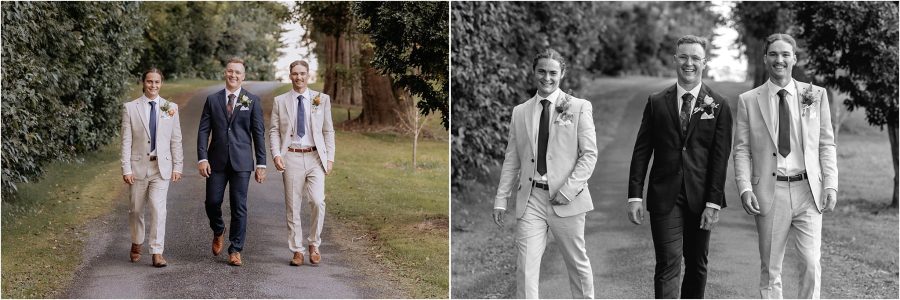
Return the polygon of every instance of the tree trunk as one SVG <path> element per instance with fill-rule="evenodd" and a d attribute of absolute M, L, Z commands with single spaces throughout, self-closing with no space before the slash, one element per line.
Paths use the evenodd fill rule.
<path fill-rule="evenodd" d="M 362 96 L 360 79 L 358 75 L 359 66 L 355 58 L 359 57 L 359 40 L 348 34 L 341 34 L 337 36 L 324 36 L 321 42 L 326 54 L 321 61 L 324 71 L 324 92 L 332 97 L 332 103 L 347 105 L 360 105 Z"/>
<path fill-rule="evenodd" d="M 356 119 L 352 120 L 350 124 L 371 127 L 392 127 L 396 125 L 400 122 L 400 116 L 397 112 L 402 107 L 402 100 L 398 97 L 398 89 L 393 87 L 390 77 L 382 75 L 375 68 L 369 67 L 363 72 L 362 81 L 362 91 L 363 99 L 362 104 L 363 108 L 360 114 Z"/>
<path fill-rule="evenodd" d="M 889 137 L 892 153 L 892 158 L 894 171 L 893 186 L 893 192 L 891 206 L 893 209 L 898 207 L 898 188 L 898 123 L 888 123 L 888 131 Z"/>

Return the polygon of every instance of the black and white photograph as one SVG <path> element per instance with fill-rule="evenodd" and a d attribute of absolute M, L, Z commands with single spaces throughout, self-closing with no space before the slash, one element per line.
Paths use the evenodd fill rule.
<path fill-rule="evenodd" d="M 898 64 L 898 2 L 651 2 L 451 2 L 451 298 L 898 298 L 898 192 L 897 188 Z"/>

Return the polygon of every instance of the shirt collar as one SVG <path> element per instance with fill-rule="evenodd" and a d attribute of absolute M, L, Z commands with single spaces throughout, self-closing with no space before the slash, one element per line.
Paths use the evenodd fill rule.
<path fill-rule="evenodd" d="M 780 87 L 775 84 L 769 78 L 766 82 L 769 92 L 770 98 L 778 99 L 777 96 L 777 92 L 782 89 L 785 89 L 789 95 L 796 96 L 796 87 L 795 82 L 792 78 L 789 82 L 784 88 Z"/>
<path fill-rule="evenodd" d="M 550 101 L 552 105 L 555 105 L 556 100 L 560 95 L 562 93 L 560 89 L 558 88 L 553 92 L 548 96 L 549 97 L 543 98 L 536 92 L 536 93 L 535 97 L 539 100 L 537 102 L 539 106 L 540 104 L 540 100 L 546 99 Z"/>
<path fill-rule="evenodd" d="M 231 92 L 226 89 L 225 88 L 226 94 L 226 99 L 227 101 L 227 96 L 233 94 L 235 95 L 236 99 L 239 97 L 242 91 L 242 87 L 240 87 L 233 93 Z"/>
<path fill-rule="evenodd" d="M 310 100 L 310 89 L 308 88 L 305 89 L 303 93 L 297 93 L 292 87 L 291 91 L 291 95 L 292 99 L 297 99 L 297 97 L 302 95 L 304 100 Z"/>
<path fill-rule="evenodd" d="M 160 102 L 161 98 L 158 94 L 157 97 L 153 99 L 148 98 L 146 95 L 142 95 L 143 98 L 146 99 L 147 102 Z"/>
<path fill-rule="evenodd" d="M 693 89 L 689 91 L 683 88 L 680 84 L 676 82 L 677 92 L 677 97 L 678 101 L 681 101 L 684 94 L 689 93 L 693 96 L 693 99 L 697 99 L 702 85 L 702 81 L 696 85 Z"/>

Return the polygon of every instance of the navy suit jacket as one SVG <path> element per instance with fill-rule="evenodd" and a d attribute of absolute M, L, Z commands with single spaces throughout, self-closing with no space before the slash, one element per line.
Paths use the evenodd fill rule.
<path fill-rule="evenodd" d="M 702 212 L 708 202 L 726 208 L 725 197 L 723 192 L 732 140 L 732 115 L 726 98 L 716 93 L 703 83 L 695 107 L 699 106 L 708 94 L 720 107 L 713 111 L 714 119 L 702 119 L 702 112 L 692 114 L 686 136 L 680 130 L 677 89 L 675 85 L 659 93 L 650 96 L 644 110 L 642 122 L 637 136 L 630 168 L 628 198 L 642 198 L 645 178 L 652 155 L 653 161 L 646 201 L 647 211 L 658 214 L 666 214 L 671 211 L 682 188 L 685 189 L 686 200 L 690 210 L 696 213 Z"/>
<path fill-rule="evenodd" d="M 222 171 L 226 169 L 226 164 L 230 164 L 232 169 L 239 172 L 254 170 L 257 164 L 266 164 L 266 155 L 264 135 L 264 123 L 261 102 L 259 97 L 250 93 L 243 87 L 233 109 L 234 114 L 230 121 L 227 117 L 226 93 L 224 89 L 208 96 L 204 105 L 199 125 L 198 136 L 198 160 L 208 159 L 212 171 Z M 241 100 L 245 97 L 251 100 L 249 107 L 241 105 Z"/>

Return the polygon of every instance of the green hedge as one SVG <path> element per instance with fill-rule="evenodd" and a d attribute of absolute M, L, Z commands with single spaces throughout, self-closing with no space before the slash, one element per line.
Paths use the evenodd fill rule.
<path fill-rule="evenodd" d="M 133 77 L 129 73 L 138 59 L 136 50 L 142 46 L 139 4 L 135 2 L 3 2 L 2 33 L 2 133 L 2 191 L 5 196 L 15 195 L 16 183 L 31 181 L 42 177 L 42 166 L 52 161 L 74 159 L 76 154 L 94 150 L 110 141 L 110 137 L 118 134 L 122 96 Z"/>

